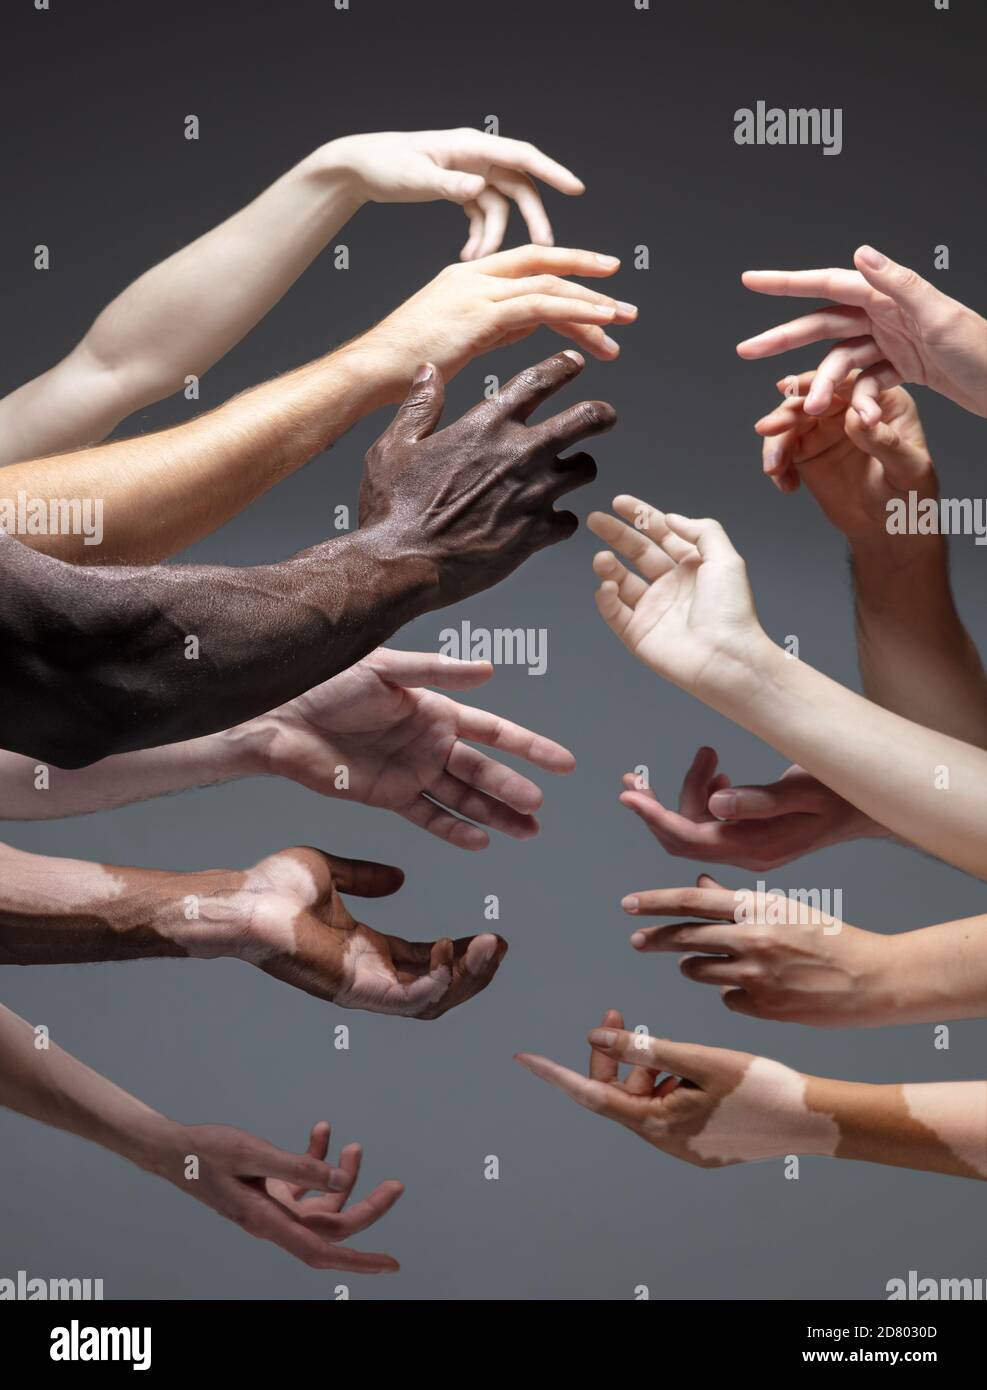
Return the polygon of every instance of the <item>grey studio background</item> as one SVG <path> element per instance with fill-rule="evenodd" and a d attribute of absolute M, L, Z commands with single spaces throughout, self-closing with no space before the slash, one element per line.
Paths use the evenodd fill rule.
<path fill-rule="evenodd" d="M 725 1012 L 715 991 L 684 982 L 670 957 L 637 958 L 618 899 L 629 890 L 691 882 L 703 866 L 669 858 L 617 798 L 620 773 L 645 762 L 661 798 L 672 799 L 696 747 L 711 742 L 736 781 L 770 781 L 785 765 L 773 752 L 635 664 L 595 615 L 590 536 L 584 529 L 487 595 L 407 627 L 391 645 L 433 649 L 447 624 L 548 628 L 549 670 L 541 678 L 507 666 L 470 699 L 568 743 L 580 762 L 571 779 L 540 778 L 547 797 L 537 841 L 496 840 L 483 855 L 454 850 L 395 817 L 270 781 L 243 782 L 76 820 L 1 827 L 10 844 L 46 854 L 177 869 L 244 865 L 297 842 L 404 866 L 408 882 L 399 897 L 366 908 L 371 923 L 418 938 L 483 931 L 483 897 L 497 892 L 510 952 L 494 985 L 474 1002 L 431 1024 L 336 1010 L 236 962 L 162 962 L 5 971 L 1 998 L 87 1062 L 173 1117 L 231 1123 L 297 1150 L 317 1117 L 366 1147 L 362 1192 L 384 1176 L 403 1179 L 408 1192 L 390 1216 L 352 1243 L 396 1254 L 402 1272 L 380 1280 L 313 1272 L 100 1149 L 1 1112 L 0 1274 L 102 1276 L 108 1298 L 330 1298 L 340 1282 L 358 1299 L 627 1299 L 644 1283 L 654 1298 L 880 1298 L 894 1275 L 971 1276 L 983 1272 L 984 1190 L 972 1182 L 861 1164 L 805 1159 L 799 1181 L 784 1181 L 780 1161 L 707 1173 L 669 1159 L 541 1084 L 510 1061 L 520 1047 L 583 1066 L 586 1031 L 610 1005 L 657 1033 L 768 1054 L 806 1071 L 872 1081 L 982 1078 L 987 1023 L 953 1024 L 949 1052 L 934 1050 L 932 1027 L 828 1032 L 756 1022 Z M 318 143 L 352 131 L 479 125 L 488 114 L 576 169 L 589 186 L 581 201 L 546 193 L 559 241 L 622 255 L 616 291 L 642 308 L 616 365 L 591 364 L 559 405 L 590 395 L 613 401 L 621 423 L 595 447 L 601 477 L 573 503 L 581 516 L 623 490 L 686 513 L 721 517 L 748 562 L 765 629 L 800 636 L 802 656 L 844 682 L 857 683 L 844 546 L 805 494 L 784 498 L 763 481 L 751 423 L 773 402 L 776 374 L 817 361 L 812 349 L 778 364 L 741 364 L 733 347 L 787 308 L 742 290 L 745 266 L 845 264 L 865 239 L 917 267 L 958 298 L 984 309 L 983 17 L 971 0 L 939 13 L 931 0 L 828 4 L 631 2 L 452 5 L 380 1 L 211 4 L 53 1 L 45 13 L 20 0 L 0 20 L 5 136 L 0 300 L 5 320 L 0 386 L 5 392 L 54 363 L 125 283 L 236 209 Z M 366 207 L 336 239 L 351 246 L 352 269 L 337 272 L 327 251 L 265 322 L 204 379 L 201 408 L 341 343 L 383 315 L 459 254 L 466 222 L 452 206 Z M 771 884 L 841 886 L 848 921 L 891 933 L 986 910 L 984 886 L 907 849 L 866 842 L 832 849 L 770 875 Z M 184 558 L 244 565 L 285 556 L 327 535 L 336 503 L 355 503 L 363 453 L 390 417 L 380 413 Z M 735 146 L 732 112 L 757 103 L 844 108 L 844 152 Z M 919 402 L 948 495 L 984 495 L 987 425 L 921 389 Z M 465 370 L 449 390 L 448 420 L 479 398 L 487 372 L 505 376 L 557 349 L 544 333 Z M 983 646 L 987 552 L 967 538 L 954 542 L 954 577 L 964 615 Z M 125 423 L 127 434 L 187 419 L 194 406 L 178 397 Z M 33 271 L 33 246 L 52 246 L 52 270 Z M 350 1052 L 331 1046 L 337 1022 L 351 1026 Z M 952 269 L 932 271 L 936 244 L 949 244 Z M 651 270 L 632 269 L 633 247 L 650 246 Z M 182 138 L 186 113 L 202 122 L 197 144 Z M 500 1156 L 500 1181 L 483 1179 L 487 1154 Z M 744 887 L 757 876 L 723 868 L 726 883 Z"/>

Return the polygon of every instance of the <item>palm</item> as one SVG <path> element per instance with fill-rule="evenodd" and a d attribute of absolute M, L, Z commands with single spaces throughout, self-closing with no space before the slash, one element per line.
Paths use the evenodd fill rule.
<path fill-rule="evenodd" d="M 251 872 L 251 889 L 260 896 L 252 916 L 259 937 L 273 946 L 258 962 L 267 973 L 341 1007 L 433 1020 L 481 991 L 492 979 L 506 950 L 506 943 L 493 935 L 414 943 L 376 931 L 354 918 L 342 896 L 342 892 L 376 897 L 395 892 L 404 878 L 399 871 L 381 865 L 335 858 L 313 849 L 299 848 L 270 857 Z M 286 919 L 290 926 L 288 950 L 284 947 Z"/>
<path fill-rule="evenodd" d="M 724 636 L 736 629 L 738 636 L 749 621 L 751 603 L 749 587 L 745 578 L 739 594 L 737 575 L 715 561 L 708 560 L 700 564 L 698 559 L 683 561 L 653 582 L 638 603 L 627 631 L 627 637 L 635 653 L 641 660 L 660 668 L 674 679 L 690 684 L 698 679 L 708 658 L 709 636 L 715 633 Z"/>

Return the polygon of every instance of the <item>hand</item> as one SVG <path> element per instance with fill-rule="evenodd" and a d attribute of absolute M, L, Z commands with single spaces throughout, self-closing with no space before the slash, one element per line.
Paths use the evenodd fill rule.
<path fill-rule="evenodd" d="M 591 1050 L 588 1078 L 544 1057 L 522 1053 L 515 1058 L 535 1075 L 552 1084 L 585 1108 L 618 1122 L 658 1149 L 699 1167 L 712 1168 L 794 1153 L 833 1153 L 840 1130 L 826 1114 L 814 1111 L 806 1099 L 807 1078 L 778 1062 L 744 1053 L 654 1038 L 624 1031 L 623 1017 L 614 1009 L 605 1014 L 602 1027 L 589 1032 Z M 624 1080 L 619 1079 L 620 1062 L 632 1067 Z"/>
<path fill-rule="evenodd" d="M 747 288 L 769 295 L 832 299 L 838 306 L 812 312 L 738 344 L 738 355 L 751 361 L 831 338 L 842 340 L 822 360 L 804 410 L 808 415 L 822 415 L 828 408 L 836 390 L 852 369 L 860 369 L 852 391 L 852 405 L 869 425 L 882 419 L 881 393 L 903 382 L 923 383 L 977 415 L 987 415 L 987 320 L 943 293 L 911 271 L 865 245 L 854 254 L 856 270 L 746 271 L 741 279 Z"/>
<path fill-rule="evenodd" d="M 628 570 L 609 550 L 595 555 L 593 568 L 602 581 L 595 598 L 602 617 L 635 656 L 658 673 L 696 696 L 716 682 L 723 665 L 735 662 L 749 670 L 752 645 L 767 640 L 758 622 L 745 566 L 718 522 L 663 514 L 633 496 L 615 497 L 613 509 L 634 526 L 603 513 L 592 513 L 586 522 L 593 532 L 637 566 L 640 575 Z"/>
<path fill-rule="evenodd" d="M 282 981 L 341 1007 L 430 1020 L 467 1001 L 490 984 L 508 947 L 506 942 L 490 933 L 454 941 L 414 942 L 376 932 L 353 917 L 340 894 L 379 898 L 397 892 L 404 880 L 400 869 L 332 856 L 305 846 L 270 856 L 244 875 L 230 903 L 232 920 L 225 954 L 237 954 Z M 215 908 L 205 915 L 217 917 Z"/>
<path fill-rule="evenodd" d="M 763 470 L 782 492 L 795 492 L 803 480 L 830 522 L 851 541 L 901 545 L 901 537 L 888 535 L 888 504 L 893 498 L 906 503 L 909 492 L 923 499 L 938 497 L 938 482 L 915 403 L 909 394 L 898 387 L 879 393 L 880 419 L 869 427 L 849 403 L 857 373 L 845 381 L 823 415 L 807 415 L 804 406 L 816 374 L 810 371 L 777 383 L 786 400 L 757 422 L 754 429 L 764 437 Z M 911 539 L 927 543 L 928 536 Z"/>
<path fill-rule="evenodd" d="M 408 653 L 379 648 L 347 671 L 242 728 L 244 741 L 260 750 L 261 770 L 276 776 L 289 778 L 315 791 L 393 811 L 447 842 L 465 850 L 483 850 L 490 842 L 484 824 L 520 840 L 538 833 L 539 825 L 533 814 L 543 801 L 541 790 L 530 780 L 469 745 L 467 739 L 520 757 L 550 772 L 568 773 L 576 766 L 574 756 L 558 744 L 509 721 L 421 687 L 434 684 L 450 690 L 471 689 L 486 683 L 494 673 L 490 663 L 461 661 L 431 653 Z M 347 769 L 348 786 L 337 787 L 339 767 Z"/>
<path fill-rule="evenodd" d="M 566 195 L 582 195 L 585 186 L 574 174 L 527 142 L 492 135 L 468 127 L 455 130 L 366 134 L 335 139 L 324 150 L 331 167 L 347 171 L 353 180 L 357 202 L 420 202 L 444 199 L 460 204 L 469 221 L 469 236 L 460 256 L 465 261 L 488 255 L 500 248 L 506 230 L 511 202 L 515 202 L 526 223 L 532 242 L 551 246 L 554 237 L 540 194 L 533 181 L 536 177 Z"/>
<path fill-rule="evenodd" d="M 681 973 L 691 981 L 718 986 L 727 1009 L 753 1017 L 818 1026 L 879 1026 L 895 1021 L 897 983 L 893 966 L 899 945 L 894 938 L 859 930 L 810 903 L 772 892 L 728 890 L 708 875 L 699 876 L 696 887 L 638 892 L 622 900 L 630 915 L 685 916 L 704 919 L 636 929 L 630 941 L 640 952 L 681 951 L 697 952 L 679 960 Z"/>
<path fill-rule="evenodd" d="M 243 1229 L 249 1235 L 272 1242 L 313 1268 L 343 1270 L 366 1274 L 396 1271 L 400 1266 L 390 1255 L 351 1250 L 338 1243 L 368 1228 L 388 1212 L 405 1190 L 400 1182 L 384 1181 L 365 1199 L 344 1210 L 359 1173 L 362 1151 L 358 1144 L 349 1144 L 341 1151 L 338 1169 L 326 1163 L 331 1125 L 321 1121 L 313 1127 L 306 1155 L 291 1154 L 243 1131 L 224 1125 L 173 1126 L 166 1143 L 159 1146 L 147 1166 Z M 189 1179 L 189 1157 L 198 1158 L 198 1176 Z M 319 1195 L 305 1197 L 310 1190 Z"/>
<path fill-rule="evenodd" d="M 639 788 L 636 774 L 626 772 L 620 802 L 636 813 L 669 855 L 754 870 L 771 870 L 827 846 L 865 837 L 884 837 L 888 832 L 797 765 L 789 768 L 775 784 L 733 787 L 726 773 L 717 773 L 717 753 L 711 748 L 700 748 L 683 782 L 677 814 L 661 805 L 652 790 Z"/>
<path fill-rule="evenodd" d="M 360 496 L 360 525 L 380 535 L 382 560 L 424 570 L 425 606 L 438 609 L 496 585 L 537 550 L 570 537 L 579 524 L 572 512 L 556 511 L 552 504 L 564 494 L 595 479 L 596 463 L 584 452 L 560 458 L 561 453 L 588 436 L 611 428 L 616 418 L 613 408 L 600 402 L 583 402 L 540 424 L 526 424 L 534 410 L 583 369 L 583 359 L 576 353 L 566 351 L 517 375 L 493 398 L 479 404 L 451 425 L 435 432 L 443 409 L 443 387 L 435 368 L 423 367 L 401 411 L 367 454 Z"/>
<path fill-rule="evenodd" d="M 618 357 L 620 346 L 603 331 L 608 326 L 631 322 L 637 315 L 636 308 L 562 277 L 574 275 L 590 278 L 611 277 L 621 265 L 617 258 L 579 250 L 525 246 L 466 264 L 447 266 L 438 276 L 352 345 L 354 351 L 371 354 L 371 370 L 391 399 L 400 402 L 417 368 L 425 361 L 433 363 L 447 382 L 477 356 L 524 339 L 540 327 L 547 326 L 604 361 Z"/>

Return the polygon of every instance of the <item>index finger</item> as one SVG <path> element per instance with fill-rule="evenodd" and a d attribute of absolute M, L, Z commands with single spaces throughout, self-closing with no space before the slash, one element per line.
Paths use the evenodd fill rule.
<path fill-rule="evenodd" d="M 476 131 L 476 152 L 497 164 L 512 169 L 522 170 L 564 193 L 578 195 L 585 191 L 585 185 L 570 169 L 545 154 L 532 143 Z M 471 141 L 468 153 L 473 153 L 473 146 Z"/>
<path fill-rule="evenodd" d="M 624 899 L 625 909 L 633 915 L 681 916 L 686 915 L 706 917 L 716 920 L 734 921 L 738 904 L 737 894 L 731 890 L 722 888 L 703 888 L 690 886 L 659 890 L 652 890 L 635 893 Z"/>
<path fill-rule="evenodd" d="M 492 275 L 525 275 L 533 273 L 552 273 L 563 276 L 575 275 L 590 278 L 606 277 L 616 272 L 620 265 L 619 258 L 605 254 L 579 249 L 531 244 L 487 256 L 473 263 L 473 269 Z"/>
<path fill-rule="evenodd" d="M 776 296 L 828 299 L 842 304 L 864 306 L 873 302 L 875 293 L 858 271 L 839 268 L 830 268 L 801 271 L 751 270 L 743 272 L 741 279 L 744 286 L 756 292 Z"/>
<path fill-rule="evenodd" d="M 634 1124 L 640 1122 L 647 1110 L 647 1103 L 641 1097 L 632 1097 L 618 1087 L 586 1077 L 547 1058 L 535 1054 L 517 1053 L 515 1059 L 534 1075 L 554 1086 L 586 1109 L 622 1123 Z"/>

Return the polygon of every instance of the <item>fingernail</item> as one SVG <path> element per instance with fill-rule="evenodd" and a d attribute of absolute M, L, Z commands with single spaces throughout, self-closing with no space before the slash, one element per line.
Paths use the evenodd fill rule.
<path fill-rule="evenodd" d="M 617 309 L 623 314 L 630 315 L 637 315 L 638 311 L 637 306 L 627 302 L 617 301 Z"/>
<path fill-rule="evenodd" d="M 635 895 L 627 895 L 621 901 L 621 905 L 623 909 L 629 912 L 637 911 L 639 906 L 639 898 Z"/>
<path fill-rule="evenodd" d="M 433 369 L 431 363 L 425 363 L 418 368 L 413 379 L 413 384 L 420 384 L 430 379 L 432 375 Z"/>
<path fill-rule="evenodd" d="M 708 803 L 711 813 L 722 818 L 731 818 L 736 814 L 737 806 L 737 797 L 735 793 L 725 792 L 715 792 Z"/>
<path fill-rule="evenodd" d="M 601 341 L 601 345 L 607 352 L 619 352 L 619 344 L 607 335 L 604 335 Z"/>
<path fill-rule="evenodd" d="M 599 253 L 596 253 L 596 261 L 602 265 L 615 266 L 619 264 L 619 259 L 615 257 Z"/>
<path fill-rule="evenodd" d="M 887 264 L 887 257 L 872 247 L 868 246 L 864 246 L 859 249 L 858 253 L 859 259 L 863 261 L 869 268 L 876 270 L 882 270 Z"/>
<path fill-rule="evenodd" d="M 763 471 L 768 474 L 778 471 L 781 461 L 781 452 L 777 449 L 771 449 L 765 452 L 763 467 Z"/>
<path fill-rule="evenodd" d="M 613 1045 L 616 1040 L 617 1035 L 615 1031 L 610 1029 L 596 1028 L 589 1033 L 588 1037 L 591 1044 L 603 1047 L 609 1047 Z"/>
<path fill-rule="evenodd" d="M 608 321 L 612 320 L 616 316 L 617 310 L 615 306 L 601 305 L 596 305 L 591 308 L 597 315 L 601 319 Z"/>
<path fill-rule="evenodd" d="M 647 937 L 643 931 L 636 931 L 630 938 L 631 944 L 637 949 L 641 948 L 645 945 Z"/>
<path fill-rule="evenodd" d="M 573 350 L 564 350 L 561 355 L 568 357 L 578 365 L 581 366 L 584 364 L 584 358 L 577 352 Z"/>
<path fill-rule="evenodd" d="M 340 1192 L 348 1190 L 351 1183 L 350 1176 L 342 1169 L 334 1168 L 329 1171 L 327 1178 L 327 1190 Z"/>

